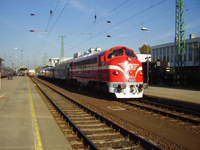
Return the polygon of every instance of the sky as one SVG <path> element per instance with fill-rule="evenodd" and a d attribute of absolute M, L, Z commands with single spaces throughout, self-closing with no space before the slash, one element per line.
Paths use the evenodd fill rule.
<path fill-rule="evenodd" d="M 159 45 L 165 43 L 174 42 L 175 32 L 175 0 L 0 0 L 0 58 L 4 59 L 5 66 L 12 67 L 12 61 L 14 64 L 14 68 L 21 65 L 30 69 L 34 68 L 34 66 L 43 66 L 46 57 L 46 65 L 49 65 L 49 58 L 59 58 L 61 54 L 61 36 L 63 36 L 64 46 L 64 57 L 72 57 L 75 53 L 79 52 L 82 54 L 91 48 L 99 47 L 104 50 L 117 46 L 127 46 L 139 54 L 139 47 L 147 43 L 151 46 Z M 200 0 L 184 0 L 185 32 L 185 38 L 188 39 L 190 34 L 194 34 L 195 38 L 200 36 Z M 149 29 L 149 34 L 145 31 L 141 30 L 142 26 Z M 52 9 L 52 15 L 49 13 Z"/>

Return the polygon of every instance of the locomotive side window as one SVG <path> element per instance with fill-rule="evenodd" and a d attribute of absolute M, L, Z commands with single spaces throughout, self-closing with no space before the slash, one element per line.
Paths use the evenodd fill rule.
<path fill-rule="evenodd" d="M 96 58 L 92 58 L 90 59 L 77 62 L 74 63 L 74 66 L 78 66 L 90 64 L 94 64 L 97 63 L 97 56 Z"/>
<path fill-rule="evenodd" d="M 111 51 L 110 51 L 107 57 L 109 59 L 119 56 L 122 56 L 123 54 L 123 50 L 121 49 L 116 49 Z"/>
<path fill-rule="evenodd" d="M 126 55 L 134 58 L 137 59 L 137 58 L 132 51 L 128 50 L 125 50 Z"/>
<path fill-rule="evenodd" d="M 93 64 L 96 63 L 97 63 L 97 58 L 93 58 Z"/>

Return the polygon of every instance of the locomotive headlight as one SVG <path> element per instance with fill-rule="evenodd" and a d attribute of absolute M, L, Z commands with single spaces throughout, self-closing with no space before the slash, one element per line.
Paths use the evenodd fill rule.
<path fill-rule="evenodd" d="M 126 88 L 126 84 L 124 83 L 120 84 L 118 86 L 119 89 L 125 89 Z"/>
<path fill-rule="evenodd" d="M 121 72 L 117 70 L 116 70 L 112 72 L 114 75 L 117 75 Z"/>
<path fill-rule="evenodd" d="M 132 57 L 128 57 L 128 61 L 132 61 Z"/>
<path fill-rule="evenodd" d="M 126 89 L 126 84 L 124 83 L 120 84 L 118 84 L 117 91 L 120 93 L 122 93 L 123 90 Z"/>
<path fill-rule="evenodd" d="M 140 71 L 140 75 L 143 75 L 143 71 Z"/>
<path fill-rule="evenodd" d="M 122 89 L 125 89 L 126 88 L 126 84 L 124 83 L 122 83 L 121 86 Z"/>

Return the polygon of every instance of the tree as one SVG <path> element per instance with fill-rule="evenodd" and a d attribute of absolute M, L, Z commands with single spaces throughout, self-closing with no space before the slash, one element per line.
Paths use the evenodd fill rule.
<path fill-rule="evenodd" d="M 143 54 L 147 54 L 147 45 L 145 44 L 141 47 L 139 47 L 140 53 Z M 151 48 L 148 44 L 149 55 L 151 52 Z"/>
<path fill-rule="evenodd" d="M 36 67 L 35 70 L 36 75 L 41 68 L 42 70 L 42 67 Z"/>

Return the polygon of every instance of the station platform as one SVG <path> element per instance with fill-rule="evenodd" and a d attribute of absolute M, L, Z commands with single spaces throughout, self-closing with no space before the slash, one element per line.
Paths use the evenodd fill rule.
<path fill-rule="evenodd" d="M 195 103 L 200 104 L 200 91 L 194 90 L 185 89 L 175 88 L 169 87 L 171 88 L 166 87 L 154 86 L 149 86 L 149 88 L 145 89 L 144 90 L 144 95 L 151 96 L 167 98 L 171 99 L 178 100 L 186 102 Z"/>
<path fill-rule="evenodd" d="M 21 76 L 17 77 L 13 77 L 13 80 L 9 80 L 5 78 L 1 79 L 0 100 L 0 150 L 56 150 L 72 150 L 72 148 L 62 132 L 53 117 L 35 88 L 35 86 L 27 76 Z"/>

